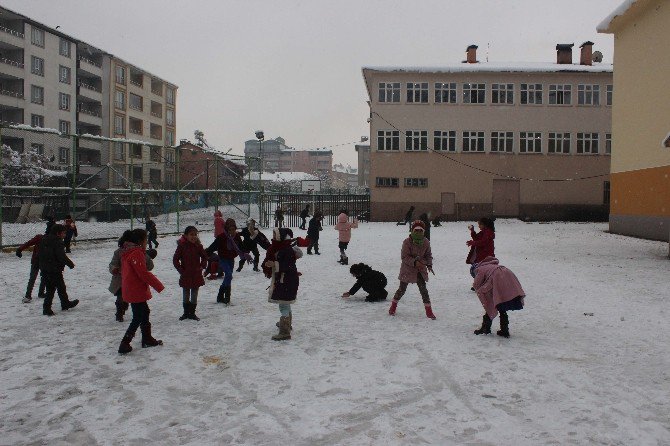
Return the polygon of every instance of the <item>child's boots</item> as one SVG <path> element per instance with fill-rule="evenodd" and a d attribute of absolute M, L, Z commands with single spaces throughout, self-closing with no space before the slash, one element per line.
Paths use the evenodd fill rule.
<path fill-rule="evenodd" d="M 437 319 L 435 318 L 437 317 L 433 314 L 431 305 L 429 304 L 425 304 L 425 312 L 427 317 L 433 320 Z"/>
<path fill-rule="evenodd" d="M 162 340 L 158 340 L 154 338 L 151 333 L 151 323 L 147 323 L 141 326 L 142 340 L 141 342 L 142 348 L 153 347 L 158 346 L 163 344 Z"/>
<path fill-rule="evenodd" d="M 506 312 L 500 312 L 500 330 L 497 331 L 497 335 L 501 336 L 502 337 L 509 338 L 510 336 L 509 329 L 509 323 L 508 316 Z"/>
<path fill-rule="evenodd" d="M 489 314 L 484 314 L 482 324 L 480 328 L 474 331 L 475 336 L 476 335 L 485 334 L 489 334 L 491 333 L 491 329 L 492 321 L 488 315 Z"/>

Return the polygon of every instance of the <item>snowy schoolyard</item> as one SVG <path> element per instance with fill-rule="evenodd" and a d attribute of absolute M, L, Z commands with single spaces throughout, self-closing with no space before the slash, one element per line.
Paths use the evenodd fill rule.
<path fill-rule="evenodd" d="M 217 444 L 290 445 L 587 445 L 670 445 L 670 344 L 668 334 L 669 302 L 667 244 L 607 234 L 607 224 L 529 224 L 512 220 L 497 220 L 496 252 L 499 260 L 517 274 L 527 294 L 525 310 L 510 313 L 510 339 L 472 334 L 481 322 L 482 308 L 473 291 L 466 263 L 467 222 L 449 223 L 431 230 L 435 273 L 428 285 L 437 321 L 426 319 L 416 286 L 411 284 L 394 317 L 387 316 L 388 303 L 364 303 L 362 290 L 348 301 L 338 297 L 354 283 L 346 267 L 337 264 L 337 232 L 326 226 L 321 234 L 321 256 L 306 256 L 297 263 L 303 275 L 294 315 L 292 341 L 272 342 L 279 309 L 266 301 L 267 280 L 248 266 L 233 279 L 232 307 L 215 304 L 217 282 L 208 282 L 200 292 L 198 310 L 201 322 L 176 320 L 182 313 L 178 276 L 171 263 L 176 236 L 162 238 L 154 272 L 168 288 L 150 301 L 153 334 L 164 341 L 164 347 L 140 349 L 138 333 L 129 356 L 115 353 L 128 323 L 114 322 L 114 298 L 108 293 L 108 264 L 116 243 L 79 243 L 71 256 L 77 267 L 64 273 L 70 296 L 81 300 L 79 307 L 61 314 L 57 298 L 54 303 L 55 317 L 42 316 L 40 299 L 21 304 L 29 269 L 29 253 L 20 260 L 12 254 L 0 254 L 0 287 L 2 299 L 0 353 L 0 445 L 192 445 Z M 364 223 L 354 231 L 349 250 L 350 264 L 362 261 L 387 274 L 390 296 L 398 286 L 399 248 L 408 228 L 388 223 Z M 212 242 L 212 232 L 201 233 L 203 244 Z"/>

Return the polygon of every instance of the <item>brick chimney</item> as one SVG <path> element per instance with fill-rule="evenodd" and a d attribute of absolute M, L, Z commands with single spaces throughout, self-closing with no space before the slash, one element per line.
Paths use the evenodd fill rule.
<path fill-rule="evenodd" d="M 580 65 L 592 65 L 592 48 L 594 43 L 590 41 L 586 41 L 580 46 L 581 50 L 580 61 Z"/>
<path fill-rule="evenodd" d="M 466 52 L 466 63 L 471 63 L 469 64 L 478 63 L 476 54 L 478 47 L 477 45 L 471 45 L 467 47 Z"/>
<path fill-rule="evenodd" d="M 572 48 L 575 44 L 556 44 L 557 58 L 557 64 L 572 64 Z"/>

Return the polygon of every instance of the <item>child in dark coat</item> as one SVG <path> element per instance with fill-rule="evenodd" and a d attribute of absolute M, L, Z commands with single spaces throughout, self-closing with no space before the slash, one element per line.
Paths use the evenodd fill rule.
<path fill-rule="evenodd" d="M 182 237 L 177 242 L 177 248 L 173 256 L 173 264 L 180 274 L 179 284 L 183 291 L 183 307 L 184 313 L 178 320 L 190 319 L 198 321 L 199 319 L 195 314 L 197 305 L 198 289 L 205 284 L 202 274 L 202 270 L 207 267 L 208 256 L 198 238 L 198 230 L 193 226 L 187 226 Z"/>
<path fill-rule="evenodd" d="M 217 250 L 220 261 L 220 267 L 223 271 L 224 277 L 217 296 L 217 303 L 223 303 L 226 305 L 230 305 L 231 291 L 235 257 L 239 256 L 247 261 L 251 261 L 249 254 L 243 252 L 241 248 L 242 244 L 242 240 L 237 231 L 237 227 L 235 222 L 232 218 L 228 218 L 225 223 L 224 232 L 215 238 L 214 242 L 206 249 L 206 254 L 211 254 Z"/>
<path fill-rule="evenodd" d="M 159 246 L 159 242 L 157 240 L 157 230 L 156 223 L 149 217 L 147 217 L 145 225 L 146 230 L 148 234 L 148 248 L 152 250 L 154 244 L 156 248 Z"/>
<path fill-rule="evenodd" d="M 243 240 L 242 245 L 242 250 L 246 253 L 253 253 L 254 257 L 253 262 L 254 265 L 253 270 L 258 272 L 259 271 L 258 267 L 260 255 L 258 248 L 259 244 L 265 251 L 270 245 L 270 243 L 265 236 L 256 226 L 256 222 L 252 217 L 247 221 L 247 225 L 238 233 Z M 239 264 L 236 271 L 240 272 L 243 268 L 246 259 L 240 258 Z"/>
<path fill-rule="evenodd" d="M 49 235 L 46 235 L 41 239 L 39 247 L 39 267 L 42 279 L 45 283 L 46 289 L 46 294 L 43 305 L 43 314 L 49 316 L 53 316 L 54 314 L 51 308 L 55 292 L 57 291 L 61 304 L 62 311 L 65 311 L 76 306 L 80 302 L 77 300 L 69 301 L 63 276 L 63 271 L 66 265 L 71 269 L 76 265 L 66 256 L 63 240 L 66 235 L 66 230 L 65 226 L 58 224 L 54 224 Z"/>
<path fill-rule="evenodd" d="M 78 233 L 76 225 L 70 214 L 69 216 L 67 214 L 64 223 L 66 229 L 66 233 L 64 239 L 65 253 L 71 253 L 70 247 L 72 238 L 78 236 Z"/>
<path fill-rule="evenodd" d="M 322 231 L 322 224 L 323 216 L 321 211 L 316 211 L 313 217 L 309 222 L 307 236 L 310 242 L 307 251 L 307 255 L 312 255 L 312 249 L 314 249 L 314 254 L 320 255 L 318 240 L 319 242 L 320 231 Z"/>
<path fill-rule="evenodd" d="M 384 274 L 378 271 L 373 270 L 371 267 L 363 263 L 351 265 L 350 272 L 357 280 L 351 289 L 347 292 L 343 293 L 342 297 L 347 298 L 356 293 L 361 288 L 369 294 L 365 299 L 366 302 L 376 302 L 384 300 L 387 298 L 388 292 L 384 289 L 387 284 L 387 280 Z"/>
<path fill-rule="evenodd" d="M 310 205 L 309 204 L 305 206 L 305 208 L 300 212 L 301 223 L 299 227 L 300 229 L 305 230 L 306 228 L 306 220 L 309 216 L 310 209 Z"/>
<path fill-rule="evenodd" d="M 31 266 L 28 284 L 27 286 L 26 293 L 22 301 L 24 303 L 28 303 L 32 301 L 32 292 L 37 277 L 39 273 L 39 245 L 43 237 L 42 233 L 37 235 L 16 249 L 16 256 L 20 258 L 22 257 L 22 251 L 27 249 L 32 246 L 33 248 L 31 259 Z M 45 282 L 41 280 L 40 283 L 38 293 L 38 297 L 44 297 L 45 287 Z"/>

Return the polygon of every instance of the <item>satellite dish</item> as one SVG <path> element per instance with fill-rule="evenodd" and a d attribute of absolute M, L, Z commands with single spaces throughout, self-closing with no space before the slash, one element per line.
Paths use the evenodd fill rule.
<path fill-rule="evenodd" d="M 603 60 L 603 54 L 599 51 L 594 51 L 592 55 L 592 61 L 594 62 L 601 63 Z"/>

